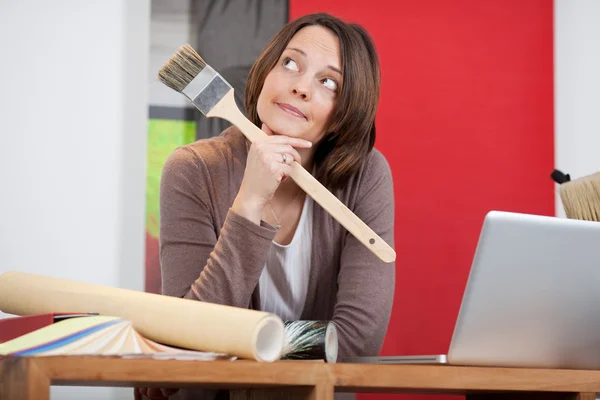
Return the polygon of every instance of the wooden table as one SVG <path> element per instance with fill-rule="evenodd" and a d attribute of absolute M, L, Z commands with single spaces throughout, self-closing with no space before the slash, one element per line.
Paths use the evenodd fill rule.
<path fill-rule="evenodd" d="M 494 399 L 515 398 L 592 400 L 600 389 L 600 371 L 468 367 L 424 365 L 395 365 L 331 364 L 296 361 L 280 361 L 272 363 L 259 363 L 251 361 L 195 361 L 111 358 L 103 357 L 72 357 L 0 358 L 0 399 L 21 400 L 48 400 L 51 385 L 86 386 L 204 387 L 231 389 L 232 399 L 281 398 L 331 400 L 335 392 L 351 392 L 464 394 L 470 399 Z"/>

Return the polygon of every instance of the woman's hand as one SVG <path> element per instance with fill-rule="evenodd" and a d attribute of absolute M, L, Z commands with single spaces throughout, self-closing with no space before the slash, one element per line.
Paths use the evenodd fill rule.
<path fill-rule="evenodd" d="M 172 395 L 178 392 L 180 389 L 164 388 L 139 388 L 135 387 L 134 390 L 134 400 L 143 400 L 147 399 L 154 400 L 166 400 Z"/>
<path fill-rule="evenodd" d="M 287 178 L 291 172 L 291 165 L 294 161 L 301 162 L 301 158 L 296 148 L 310 148 L 312 143 L 302 139 L 273 134 L 267 126 L 263 124 L 262 128 L 269 136 L 263 140 L 251 144 L 247 160 L 245 172 L 240 189 L 231 209 L 259 225 L 262 208 L 270 201 L 281 182 Z"/>

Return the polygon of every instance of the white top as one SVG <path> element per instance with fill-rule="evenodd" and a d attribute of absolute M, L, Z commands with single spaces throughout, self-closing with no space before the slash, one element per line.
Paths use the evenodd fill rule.
<path fill-rule="evenodd" d="M 311 263 L 312 245 L 313 200 L 307 195 L 296 231 L 289 245 L 284 246 L 273 241 L 265 266 L 259 280 L 261 310 L 273 313 L 285 320 L 299 320 L 305 304 Z"/>

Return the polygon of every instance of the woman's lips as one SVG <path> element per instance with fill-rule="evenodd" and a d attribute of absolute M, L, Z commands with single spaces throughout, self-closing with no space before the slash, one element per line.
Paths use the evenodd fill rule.
<path fill-rule="evenodd" d="M 306 117 L 301 111 L 294 107 L 288 104 L 282 103 L 276 103 L 283 111 L 298 118 L 306 119 Z"/>

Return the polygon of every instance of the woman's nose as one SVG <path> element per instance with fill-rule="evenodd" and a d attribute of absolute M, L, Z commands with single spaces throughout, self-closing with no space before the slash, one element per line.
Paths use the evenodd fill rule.
<path fill-rule="evenodd" d="M 294 82 L 291 88 L 291 93 L 302 98 L 304 100 L 309 100 L 310 98 L 310 83 L 305 79 L 301 78 Z"/>

